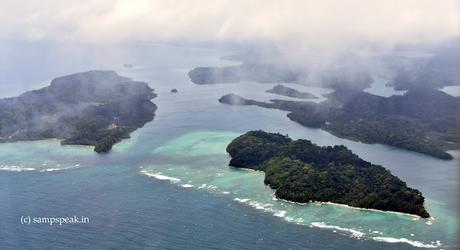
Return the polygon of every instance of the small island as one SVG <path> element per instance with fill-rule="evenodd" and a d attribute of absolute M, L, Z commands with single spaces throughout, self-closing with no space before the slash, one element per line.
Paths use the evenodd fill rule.
<path fill-rule="evenodd" d="M 173 90 L 172 88 L 170 92 L 173 93 L 178 93 L 178 90 L 174 88 Z"/>
<path fill-rule="evenodd" d="M 265 172 L 264 183 L 274 189 L 276 198 L 303 203 L 312 201 L 340 203 L 355 207 L 407 213 L 426 218 L 430 216 L 424 206 L 424 198 L 420 191 L 409 187 L 400 179 L 381 166 L 375 165 L 363 160 L 344 146 L 329 146 L 321 147 L 303 139 L 293 140 L 284 135 L 259 131 L 251 131 L 233 140 L 227 147 L 227 151 L 232 158 L 229 165 L 238 168 L 247 168 Z"/>
<path fill-rule="evenodd" d="M 337 90 L 327 96 L 327 100 L 321 104 L 305 101 L 272 100 L 268 102 L 262 102 L 245 98 L 234 94 L 228 94 L 220 98 L 219 102 L 231 105 L 251 105 L 288 111 L 287 117 L 307 127 L 320 128 L 338 137 L 368 143 L 379 143 L 428 155 L 441 159 L 450 160 L 454 158 L 446 151 L 458 148 L 460 140 L 457 134 L 457 112 L 460 107 L 460 98 L 453 97 L 439 90 L 427 88 L 415 88 L 400 96 L 382 97 L 370 94 L 366 92 L 348 89 Z"/>
<path fill-rule="evenodd" d="M 295 89 L 278 84 L 279 85 L 274 86 L 273 88 L 266 91 L 267 93 L 271 93 L 285 96 L 294 98 L 303 99 L 313 99 L 317 98 L 317 97 L 310 93 L 305 92 L 301 92 Z"/>
<path fill-rule="evenodd" d="M 129 134 L 154 118 L 157 107 L 151 100 L 157 96 L 147 83 L 135 81 L 129 78 L 121 76 L 112 71 L 90 71 L 61 77 L 52 80 L 50 86 L 27 92 L 17 97 L 0 99 L 0 142 L 8 142 L 38 140 L 56 138 L 61 140 L 61 144 L 86 145 L 94 146 L 94 151 L 99 153 L 108 152 L 114 144 L 125 138 L 129 138 Z"/>

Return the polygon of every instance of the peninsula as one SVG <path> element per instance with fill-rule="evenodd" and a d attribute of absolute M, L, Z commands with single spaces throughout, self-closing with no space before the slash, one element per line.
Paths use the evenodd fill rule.
<path fill-rule="evenodd" d="M 288 111 L 288 118 L 299 123 L 304 126 L 323 129 L 339 137 L 367 143 L 378 143 L 392 146 L 448 160 L 453 158 L 446 150 L 455 149 L 460 145 L 460 140 L 457 134 L 457 111 L 460 106 L 460 98 L 453 97 L 441 91 L 428 88 L 417 88 L 410 90 L 402 96 L 383 97 L 370 94 L 366 92 L 347 89 L 342 89 L 329 94 L 327 101 L 319 104 L 305 101 L 272 100 L 268 102 L 262 102 L 248 99 L 232 94 L 226 95 L 220 98 L 219 102 L 231 105 L 251 105 Z"/>

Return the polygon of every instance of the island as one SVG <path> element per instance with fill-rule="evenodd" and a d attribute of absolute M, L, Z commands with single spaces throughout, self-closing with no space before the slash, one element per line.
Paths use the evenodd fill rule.
<path fill-rule="evenodd" d="M 313 99 L 317 98 L 317 97 L 310 93 L 305 92 L 301 92 L 295 89 L 278 84 L 279 85 L 274 86 L 273 88 L 266 91 L 267 93 L 271 93 L 285 96 L 294 98 L 303 99 Z"/>
<path fill-rule="evenodd" d="M 303 72 L 287 68 L 274 64 L 250 63 L 242 63 L 242 65 L 218 67 L 197 67 L 190 71 L 188 75 L 193 83 L 201 85 L 206 84 L 229 83 L 236 83 L 242 81 L 253 81 L 263 83 L 272 83 L 283 82 L 294 83 L 302 78 Z"/>
<path fill-rule="evenodd" d="M 178 93 L 178 90 L 174 88 L 175 89 L 171 89 L 170 92 L 173 93 Z"/>
<path fill-rule="evenodd" d="M 453 97 L 439 90 L 427 88 L 413 88 L 401 96 L 381 97 L 362 91 L 347 89 L 342 89 L 329 94 L 327 101 L 320 104 L 306 101 L 271 100 L 270 102 L 261 102 L 244 98 L 230 93 L 220 98 L 219 102 L 231 105 L 251 105 L 288 111 L 287 117 L 307 127 L 320 128 L 338 137 L 368 143 L 379 143 L 420 153 L 447 160 L 454 159 L 446 150 L 457 149 L 460 144 L 460 139 L 458 135 L 458 129 L 457 117 L 460 106 L 460 98 Z"/>
<path fill-rule="evenodd" d="M 289 83 L 304 84 L 308 83 L 312 86 L 316 86 L 335 89 L 344 87 L 362 90 L 370 87 L 373 80 L 368 71 L 355 69 L 351 70 L 344 66 L 340 67 L 333 67 L 325 69 L 320 72 L 313 72 L 317 75 L 318 81 L 312 82 L 308 82 L 308 77 L 311 72 L 307 69 L 299 67 L 291 67 L 274 63 L 261 63 L 243 62 L 242 64 L 234 66 L 212 67 L 199 67 L 195 68 L 188 73 L 190 80 L 194 83 L 199 85 L 214 84 L 226 84 L 237 83 L 243 81 L 249 81 L 261 83 Z"/>
<path fill-rule="evenodd" d="M 283 135 L 275 133 L 269 133 L 262 131 L 251 131 L 238 137 L 231 142 L 226 149 L 231 157 L 229 165 L 238 168 L 247 168 L 265 172 L 264 183 L 274 189 L 277 198 L 300 203 L 306 203 L 311 201 L 340 203 L 355 207 L 412 214 L 425 218 L 431 217 L 424 207 L 424 198 L 420 191 L 409 187 L 401 180 L 384 167 L 372 164 L 360 158 L 344 146 L 325 146 L 321 147 L 308 140 L 293 140 Z"/>
<path fill-rule="evenodd" d="M 157 96 L 147 83 L 135 81 L 129 78 L 121 76 L 112 71 L 89 71 L 56 78 L 46 87 L 21 94 L 17 97 L 0 99 L 0 143 L 8 142 L 38 140 L 53 138 L 61 139 L 61 145 L 89 145 L 94 146 L 94 151 L 100 153 L 109 151 L 115 143 L 129 137 L 130 133 L 141 127 L 146 123 L 154 119 L 157 106 L 150 100 Z"/>

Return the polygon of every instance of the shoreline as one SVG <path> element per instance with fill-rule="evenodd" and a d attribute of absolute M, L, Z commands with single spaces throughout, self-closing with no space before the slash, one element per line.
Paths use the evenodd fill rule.
<path fill-rule="evenodd" d="M 429 221 L 435 220 L 435 218 L 431 216 L 428 218 L 424 218 L 418 215 L 408 213 L 393 211 L 386 210 L 382 210 L 370 208 L 366 208 L 356 207 L 345 204 L 332 202 L 312 201 L 305 203 L 297 202 L 279 198 L 273 193 L 273 200 L 278 200 L 299 205 L 307 205 L 311 203 L 318 205 L 331 205 L 343 207 L 351 209 L 366 211 L 370 211 L 384 213 L 388 213 L 407 216 L 412 217 L 417 220 L 422 219 Z"/>
<path fill-rule="evenodd" d="M 431 216 L 427 218 L 424 218 L 418 215 L 414 214 L 407 213 L 395 211 L 385 210 L 381 210 L 372 208 L 368 208 L 356 207 L 345 204 L 332 202 L 312 201 L 310 201 L 306 203 L 304 203 L 283 199 L 276 197 L 275 192 L 273 192 L 272 197 L 273 200 L 279 200 L 295 204 L 304 206 L 309 204 L 310 203 L 316 204 L 319 205 L 331 205 L 344 207 L 346 208 L 359 210 L 366 211 L 371 211 L 384 213 L 388 213 L 407 216 L 412 217 L 417 220 L 422 219 L 429 221 L 431 221 L 435 220 L 435 218 Z M 265 172 L 261 170 L 259 170 L 248 168 L 244 168 L 229 166 L 231 168 L 242 170 L 253 171 L 263 173 L 265 174 Z M 264 185 L 269 187 L 269 185 L 264 184 Z"/>

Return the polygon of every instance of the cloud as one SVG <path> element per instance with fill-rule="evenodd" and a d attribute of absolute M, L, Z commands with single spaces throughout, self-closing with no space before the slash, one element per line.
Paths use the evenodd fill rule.
<path fill-rule="evenodd" d="M 146 40 L 155 41 L 234 41 L 238 42 L 265 41 L 283 42 L 294 41 L 300 43 L 333 47 L 339 44 L 348 44 L 363 41 L 376 41 L 393 44 L 403 42 L 428 41 L 436 41 L 459 35 L 460 25 L 459 9 L 460 0 L 407 0 L 403 1 L 393 0 L 384 1 L 376 0 L 325 0 L 321 1 L 311 0 L 163 0 L 120 0 L 116 1 L 102 0 L 63 1 L 55 0 L 30 0 L 26 1 L 4 0 L 0 12 L 0 35 L 5 36 L 15 36 L 31 40 L 47 40 L 102 43 Z"/>

